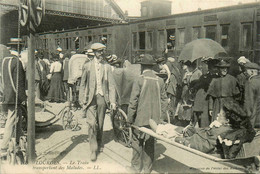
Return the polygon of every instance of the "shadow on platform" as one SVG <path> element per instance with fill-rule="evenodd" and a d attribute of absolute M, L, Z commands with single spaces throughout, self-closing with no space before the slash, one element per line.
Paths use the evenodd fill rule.
<path fill-rule="evenodd" d="M 82 135 L 79 135 L 71 137 L 71 139 L 72 143 L 63 151 L 55 158 L 51 160 L 54 162 L 59 162 L 71 151 L 78 145 L 82 143 L 84 143 L 88 142 L 88 135 L 84 135 L 86 134 Z"/>
<path fill-rule="evenodd" d="M 201 173 L 201 171 L 197 169 L 195 169 L 185 165 L 185 164 L 179 162 L 166 155 L 162 154 L 163 157 L 162 158 L 155 161 L 153 165 L 153 170 L 159 173 Z"/>
<path fill-rule="evenodd" d="M 49 138 L 54 132 L 61 131 L 63 130 L 63 127 L 61 125 L 55 124 L 53 125 L 51 125 L 47 127 L 40 128 L 36 128 L 36 139 L 40 138 L 45 139 Z"/>

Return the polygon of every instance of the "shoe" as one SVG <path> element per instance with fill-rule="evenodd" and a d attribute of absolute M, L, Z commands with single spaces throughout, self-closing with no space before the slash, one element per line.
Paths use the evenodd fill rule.
<path fill-rule="evenodd" d="M 97 156 L 95 151 L 91 153 L 91 161 L 93 161 L 93 162 L 97 160 Z"/>
<path fill-rule="evenodd" d="M 126 172 L 133 173 L 139 173 L 135 168 L 131 166 L 128 166 L 124 168 L 128 171 Z"/>

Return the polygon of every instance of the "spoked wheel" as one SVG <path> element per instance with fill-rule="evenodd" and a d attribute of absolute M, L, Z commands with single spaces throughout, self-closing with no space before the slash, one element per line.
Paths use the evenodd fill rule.
<path fill-rule="evenodd" d="M 126 125 L 127 116 L 123 110 L 119 108 L 118 108 L 113 115 L 113 127 L 115 135 L 116 139 L 117 137 L 118 142 L 122 144 L 127 147 L 131 147 L 132 131 L 132 129 Z"/>
<path fill-rule="evenodd" d="M 65 110 L 63 113 L 62 117 L 62 121 L 63 129 L 65 130 L 69 129 L 74 130 L 77 128 L 78 124 L 78 120 L 73 114 L 70 110 L 68 111 L 69 110 Z"/>

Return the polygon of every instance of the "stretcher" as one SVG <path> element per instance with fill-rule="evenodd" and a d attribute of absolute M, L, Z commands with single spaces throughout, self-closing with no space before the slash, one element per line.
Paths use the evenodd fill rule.
<path fill-rule="evenodd" d="M 208 160 L 216 162 L 222 164 L 231 168 L 236 169 L 242 172 L 254 172 L 259 171 L 260 162 L 260 158 L 259 154 L 260 150 L 259 148 L 260 140 L 260 132 L 257 133 L 254 139 L 251 143 L 244 143 L 243 146 L 240 151 L 236 158 L 232 159 L 222 159 L 219 155 L 211 154 L 207 154 L 197 150 L 191 148 L 176 142 L 172 139 L 165 138 L 165 137 L 156 133 L 152 130 L 145 127 L 139 127 L 132 125 L 133 128 L 138 130 L 166 143 L 170 145 L 178 148 L 184 150 L 189 153 L 195 154 L 195 156 Z M 195 157 L 192 160 L 196 161 Z M 187 160 L 191 160 L 189 159 L 187 158 Z"/>

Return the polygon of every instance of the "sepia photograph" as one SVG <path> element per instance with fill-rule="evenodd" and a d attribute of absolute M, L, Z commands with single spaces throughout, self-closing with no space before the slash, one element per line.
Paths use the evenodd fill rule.
<path fill-rule="evenodd" d="M 0 174 L 66 174 L 117 173 L 122 174 L 137 173 L 260 173 L 260 159 L 260 0 L 0 0 Z"/>

